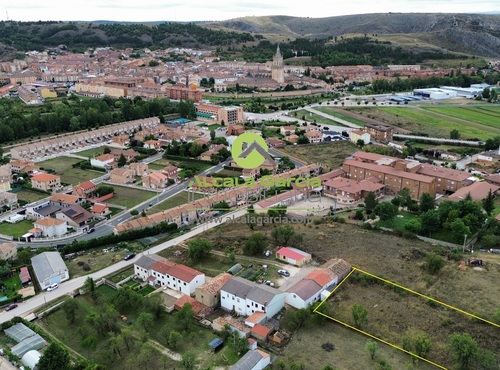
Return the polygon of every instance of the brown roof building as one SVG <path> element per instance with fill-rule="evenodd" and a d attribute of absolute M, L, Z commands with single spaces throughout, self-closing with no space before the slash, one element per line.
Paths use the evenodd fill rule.
<path fill-rule="evenodd" d="M 200 302 L 209 307 L 218 307 L 220 300 L 220 291 L 223 285 L 230 279 L 232 275 L 228 273 L 221 273 L 200 286 L 196 288 L 195 294 L 196 300 Z"/>

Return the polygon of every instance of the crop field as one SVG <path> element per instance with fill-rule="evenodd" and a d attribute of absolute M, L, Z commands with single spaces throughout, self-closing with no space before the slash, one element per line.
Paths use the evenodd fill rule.
<path fill-rule="evenodd" d="M 418 293 L 360 270 L 355 270 L 331 295 L 320 307 L 320 311 L 326 307 L 327 316 L 358 329 L 366 333 L 419 356 L 446 369 L 454 369 L 457 365 L 454 360 L 449 345 L 451 336 L 455 333 L 466 333 L 475 339 L 479 347 L 497 354 L 500 353 L 500 342 L 494 339 L 498 337 L 500 326 L 480 319 L 471 314 L 457 308 L 435 300 L 431 297 L 423 296 Z M 353 305 L 360 305 L 366 309 L 368 313 L 365 322 L 355 322 L 352 313 Z M 416 338 L 423 335 L 427 336 L 431 342 L 430 350 L 421 352 L 415 344 Z"/>
<path fill-rule="evenodd" d="M 477 106 L 473 107 L 432 107 L 426 108 L 427 110 L 441 114 L 458 118 L 460 119 L 478 123 L 498 129 L 500 126 L 500 107 L 490 107 Z"/>

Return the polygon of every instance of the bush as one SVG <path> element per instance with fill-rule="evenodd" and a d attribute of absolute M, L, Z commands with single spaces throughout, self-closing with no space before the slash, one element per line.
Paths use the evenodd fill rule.
<path fill-rule="evenodd" d="M 426 272 L 432 275 L 436 274 L 441 270 L 444 265 L 444 261 L 442 257 L 434 253 L 430 253 L 425 257 L 425 261 L 423 266 Z"/>

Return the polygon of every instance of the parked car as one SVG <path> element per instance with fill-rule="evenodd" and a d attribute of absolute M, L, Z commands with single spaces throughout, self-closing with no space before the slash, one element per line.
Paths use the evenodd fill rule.
<path fill-rule="evenodd" d="M 95 228 L 91 228 L 86 232 L 89 234 L 95 232 Z"/>
<path fill-rule="evenodd" d="M 58 288 L 58 284 L 56 283 L 54 283 L 50 285 L 47 289 L 47 291 L 52 291 Z"/>
<path fill-rule="evenodd" d="M 124 258 L 125 262 L 126 261 L 130 260 L 136 256 L 136 254 L 134 253 L 129 253 L 131 254 L 127 254 Z"/>
<path fill-rule="evenodd" d="M 287 270 L 281 269 L 277 271 L 277 273 L 282 276 L 287 277 L 291 276 L 290 275 L 290 274 Z"/>
<path fill-rule="evenodd" d="M 8 305 L 5 309 L 5 311 L 9 311 L 19 306 L 18 305 L 18 304 L 13 303 L 13 304 Z"/>

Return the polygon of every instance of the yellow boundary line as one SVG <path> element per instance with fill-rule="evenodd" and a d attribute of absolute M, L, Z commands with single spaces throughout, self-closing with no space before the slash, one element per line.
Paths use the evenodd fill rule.
<path fill-rule="evenodd" d="M 348 328 L 374 339 L 391 347 L 401 351 L 437 367 L 441 369 L 449 370 L 445 367 L 404 349 L 398 346 L 348 324 L 318 311 L 320 308 L 329 298 L 351 275 L 353 273 L 357 271 L 404 290 L 444 306 L 448 308 L 484 322 L 496 327 L 500 328 L 500 325 L 496 324 L 492 322 L 472 314 L 450 305 L 400 285 L 360 269 L 353 267 L 351 271 L 319 305 L 312 311 L 323 316 Z"/>

